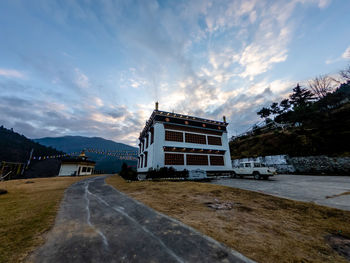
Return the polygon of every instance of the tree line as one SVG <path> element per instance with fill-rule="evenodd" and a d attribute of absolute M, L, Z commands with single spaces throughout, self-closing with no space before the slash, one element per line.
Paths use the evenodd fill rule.
<path fill-rule="evenodd" d="M 298 124 L 302 125 L 310 121 L 311 118 L 320 113 L 326 113 L 342 105 L 342 104 L 350 100 L 350 65 L 345 69 L 340 72 L 340 80 L 324 75 L 315 78 L 307 83 L 307 87 L 302 87 L 299 83 L 294 87 L 292 92 L 289 97 L 284 99 L 279 102 L 274 102 L 268 107 L 264 107 L 256 113 L 268 123 L 272 121 L 272 119 L 276 122 L 284 124 L 288 123 L 293 125 Z"/>

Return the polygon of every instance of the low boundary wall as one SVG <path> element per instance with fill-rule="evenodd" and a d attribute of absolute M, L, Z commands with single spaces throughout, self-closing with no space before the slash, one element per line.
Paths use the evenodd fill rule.
<path fill-rule="evenodd" d="M 317 156 L 291 157 L 287 155 L 275 155 L 271 156 L 256 157 L 239 159 L 232 160 L 232 165 L 237 167 L 240 162 L 255 161 L 264 163 L 270 166 L 275 167 L 278 173 L 282 173 L 321 174 L 333 174 L 350 175 L 350 157 L 331 157 L 323 155 Z"/>

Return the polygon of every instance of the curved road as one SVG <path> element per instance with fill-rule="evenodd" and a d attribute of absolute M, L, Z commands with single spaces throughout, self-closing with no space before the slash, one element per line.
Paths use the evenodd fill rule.
<path fill-rule="evenodd" d="M 66 190 L 54 227 L 49 233 L 45 244 L 32 254 L 30 261 L 37 262 L 168 262 L 252 262 L 241 254 L 228 248 L 214 240 L 175 220 L 159 213 L 121 193 L 104 182 L 105 177 L 95 177 L 78 182 Z"/>

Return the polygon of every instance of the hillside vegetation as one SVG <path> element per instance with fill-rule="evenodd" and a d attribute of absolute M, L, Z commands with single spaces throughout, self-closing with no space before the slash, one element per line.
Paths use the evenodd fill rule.
<path fill-rule="evenodd" d="M 60 154 L 63 153 L 51 147 L 47 147 L 42 145 L 27 138 L 26 137 L 15 132 L 11 129 L 7 129 L 2 126 L 0 128 L 0 161 L 21 162 L 26 162 L 29 157 L 31 149 L 34 149 L 34 153 L 33 156 L 47 156 Z"/>
<path fill-rule="evenodd" d="M 262 127 L 254 127 L 252 131 L 242 136 L 232 138 L 230 142 L 231 158 L 235 159 L 270 155 L 285 154 L 292 156 L 306 156 L 317 155 L 340 156 L 350 156 L 350 80 L 331 91 L 324 90 L 324 93 L 318 93 L 312 89 L 307 89 L 297 85 L 288 99 L 283 100 L 279 103 L 274 103 L 268 108 L 262 108 L 257 114 L 264 118 L 267 125 Z"/>
<path fill-rule="evenodd" d="M 51 147 L 47 147 L 42 145 L 27 138 L 26 137 L 15 132 L 11 129 L 7 129 L 2 126 L 0 128 L 0 161 L 12 162 L 21 163 L 26 163 L 29 159 L 31 150 L 33 149 L 33 156 L 49 156 L 62 154 L 63 152 L 57 150 Z M 24 174 L 18 175 L 11 174 L 11 178 L 18 178 L 47 177 L 56 176 L 58 173 L 61 161 L 57 159 L 47 159 L 45 160 L 32 160 L 29 167 L 24 170 Z M 7 166 L 5 164 L 5 171 L 9 171 Z M 2 170 L 2 165 L 0 162 L 0 167 Z M 16 170 L 10 169 L 16 171 L 17 168 L 13 168 Z"/>

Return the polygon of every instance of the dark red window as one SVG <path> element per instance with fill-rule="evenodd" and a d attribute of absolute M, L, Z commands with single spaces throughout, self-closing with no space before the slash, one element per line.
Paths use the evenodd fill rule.
<path fill-rule="evenodd" d="M 186 157 L 186 161 L 187 165 L 208 165 L 208 155 L 201 155 L 187 154 Z"/>
<path fill-rule="evenodd" d="M 215 166 L 224 166 L 224 158 L 225 157 L 221 156 L 210 155 L 210 165 Z"/>
<path fill-rule="evenodd" d="M 166 130 L 165 133 L 165 139 L 166 141 L 170 141 L 183 142 L 183 134 L 182 132 L 178 132 L 170 131 Z"/>
<path fill-rule="evenodd" d="M 177 154 L 165 153 L 165 159 L 164 157 L 165 163 L 165 165 L 184 165 L 184 154 Z"/>
<path fill-rule="evenodd" d="M 144 167 L 147 167 L 148 155 L 147 151 L 146 153 L 145 151 L 145 162 Z"/>
<path fill-rule="evenodd" d="M 185 139 L 187 143 L 204 144 L 206 144 L 206 136 L 204 135 L 195 134 L 191 133 L 186 133 L 185 135 Z"/>
<path fill-rule="evenodd" d="M 154 128 L 152 127 L 150 131 L 151 133 L 151 140 L 150 144 L 153 144 L 154 140 Z"/>
<path fill-rule="evenodd" d="M 221 146 L 222 144 L 221 137 L 209 136 L 208 137 L 208 144 L 211 145 L 219 145 Z"/>

